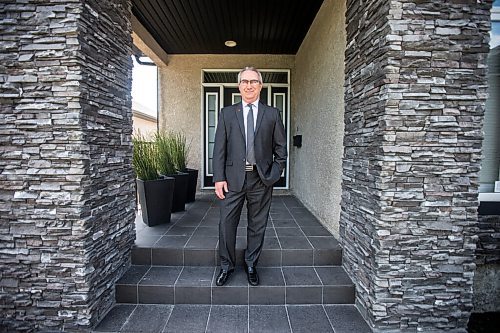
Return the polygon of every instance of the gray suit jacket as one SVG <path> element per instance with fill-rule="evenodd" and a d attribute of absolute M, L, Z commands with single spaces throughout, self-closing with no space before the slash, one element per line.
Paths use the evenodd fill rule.
<path fill-rule="evenodd" d="M 224 108 L 220 112 L 216 131 L 213 158 L 214 182 L 227 181 L 229 191 L 241 191 L 245 178 L 246 151 L 245 130 L 243 116 L 243 106 L 241 102 Z M 278 109 L 263 104 L 259 102 L 258 113 L 255 130 L 254 144 L 257 170 L 261 179 L 266 186 L 271 186 L 280 179 L 281 174 L 286 165 L 287 152 L 285 131 Z"/>

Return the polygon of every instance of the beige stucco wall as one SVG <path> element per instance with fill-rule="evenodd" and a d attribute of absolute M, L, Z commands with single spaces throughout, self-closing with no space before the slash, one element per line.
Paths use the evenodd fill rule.
<path fill-rule="evenodd" d="M 302 134 L 303 140 L 301 148 L 291 147 L 291 185 L 293 192 L 329 229 L 338 238 L 341 190 L 344 121 L 343 117 L 344 81 L 345 22 L 346 3 L 341 0 L 325 0 L 296 56 L 295 72 L 292 78 L 291 97 L 292 95 L 291 135 Z"/>
<path fill-rule="evenodd" d="M 133 129 L 134 133 L 136 133 L 140 131 L 141 134 L 148 137 L 152 136 L 156 131 L 157 129 L 157 123 L 154 121 L 148 120 L 135 116 L 133 116 Z"/>
<path fill-rule="evenodd" d="M 239 69 L 251 65 L 261 69 L 289 69 L 293 72 L 294 56 L 290 55 L 171 55 L 167 66 L 159 69 L 158 79 L 160 83 L 159 100 L 159 123 L 160 129 L 182 130 L 191 142 L 188 167 L 199 169 L 201 178 L 202 148 L 202 109 L 201 99 L 202 89 L 201 85 L 202 69 Z"/>

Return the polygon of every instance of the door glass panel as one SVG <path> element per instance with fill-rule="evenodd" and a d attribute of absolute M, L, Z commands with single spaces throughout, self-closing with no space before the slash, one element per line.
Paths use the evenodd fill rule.
<path fill-rule="evenodd" d="M 215 127 L 209 127 L 208 132 L 209 138 L 215 138 Z M 212 142 L 214 142 L 214 140 L 209 141 Z"/>
<path fill-rule="evenodd" d="M 209 163 L 208 164 L 208 172 L 211 176 L 213 173 L 213 153 L 214 143 L 209 143 L 208 148 Z"/>
<path fill-rule="evenodd" d="M 239 94 L 232 94 L 232 104 L 240 103 L 242 99 L 241 96 L 241 94 L 237 93 Z"/>
<path fill-rule="evenodd" d="M 211 110 L 215 110 L 216 96 L 214 95 L 209 95 L 208 102 L 208 109 Z"/>
<path fill-rule="evenodd" d="M 209 110 L 208 115 L 208 124 L 209 128 L 211 128 L 215 126 L 215 112 L 213 110 Z"/>
<path fill-rule="evenodd" d="M 285 105 L 285 94 L 281 93 L 277 93 L 275 94 L 274 95 L 274 107 L 278 108 L 280 111 L 280 115 L 283 122 L 286 127 L 284 114 L 286 106 Z"/>
<path fill-rule="evenodd" d="M 207 99 L 207 121 L 208 119 L 207 128 L 207 141 L 208 155 L 207 166 L 208 174 L 213 174 L 212 159 L 213 161 L 213 148 L 215 139 L 216 121 L 217 111 L 218 107 L 218 95 L 215 93 L 207 93 L 206 97 Z"/>
<path fill-rule="evenodd" d="M 272 86 L 271 91 L 271 96 L 272 106 L 276 107 L 280 111 L 280 115 L 284 126 L 288 134 L 287 120 L 288 114 L 288 87 L 284 87 Z M 286 186 L 287 169 L 285 168 L 282 173 L 281 178 L 275 185 L 275 188 L 284 187 Z"/>

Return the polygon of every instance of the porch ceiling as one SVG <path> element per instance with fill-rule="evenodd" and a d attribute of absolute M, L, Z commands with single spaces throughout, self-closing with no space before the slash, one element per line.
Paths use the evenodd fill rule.
<path fill-rule="evenodd" d="M 323 1 L 324 0 L 260 0 L 248 1 L 226 0 L 133 0 L 132 12 L 158 43 L 168 54 L 296 54 Z M 228 40 L 233 40 L 237 42 L 237 46 L 232 48 L 223 45 Z"/>

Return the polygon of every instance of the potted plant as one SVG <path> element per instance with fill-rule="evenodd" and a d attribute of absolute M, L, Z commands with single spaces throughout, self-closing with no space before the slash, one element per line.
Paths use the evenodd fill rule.
<path fill-rule="evenodd" d="M 148 142 L 139 132 L 133 136 L 133 158 L 132 162 L 136 177 L 137 193 L 141 209 L 143 222 L 148 226 L 152 226 L 164 223 L 169 223 L 171 219 L 171 210 L 173 186 L 173 179 L 161 179 L 157 172 L 157 158 L 156 145 L 152 142 Z"/>
<path fill-rule="evenodd" d="M 188 174 L 180 172 L 176 169 L 176 165 L 175 146 L 172 134 L 164 131 L 160 131 L 155 134 L 155 144 L 157 148 L 157 168 L 160 174 L 166 177 L 174 178 L 175 182 L 173 190 L 172 203 L 172 212 L 185 211 L 185 205 L 187 192 L 188 178 Z"/>
<path fill-rule="evenodd" d="M 172 148 L 176 169 L 189 175 L 188 179 L 187 194 L 186 202 L 191 202 L 195 201 L 195 197 L 196 193 L 198 176 L 198 170 L 189 168 L 187 167 L 188 157 L 190 147 L 187 143 L 186 137 L 182 132 L 172 133 L 172 142 L 173 148 Z"/>

